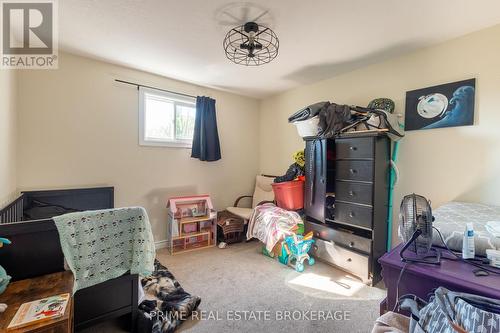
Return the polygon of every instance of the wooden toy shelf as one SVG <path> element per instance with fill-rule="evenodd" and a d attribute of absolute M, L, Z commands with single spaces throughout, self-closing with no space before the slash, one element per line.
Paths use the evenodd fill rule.
<path fill-rule="evenodd" d="M 197 222 L 204 221 L 211 219 L 211 217 L 207 216 L 203 216 L 205 217 L 194 217 L 182 218 L 179 222 L 182 224 L 189 223 L 193 223 Z"/>
<path fill-rule="evenodd" d="M 209 195 L 202 195 L 200 196 L 178 197 L 169 199 L 167 206 L 169 210 L 168 216 L 167 235 L 167 247 L 171 255 L 216 246 L 217 214 L 213 208 Z"/>
<path fill-rule="evenodd" d="M 186 239 L 186 238 L 199 236 L 206 235 L 210 235 L 210 232 L 196 232 L 192 233 L 189 233 L 175 237 L 174 236 L 174 240 L 179 239 Z"/>

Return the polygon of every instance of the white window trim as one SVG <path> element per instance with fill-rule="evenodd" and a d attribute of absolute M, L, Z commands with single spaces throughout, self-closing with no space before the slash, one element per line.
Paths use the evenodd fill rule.
<path fill-rule="evenodd" d="M 142 146 L 163 147 L 180 148 L 192 148 L 192 140 L 178 140 L 174 141 L 152 140 L 145 140 L 145 94 L 149 93 L 161 96 L 174 102 L 174 123 L 175 119 L 176 105 L 192 106 L 196 106 L 196 99 L 190 97 L 145 87 L 140 86 L 139 89 L 139 145 Z M 175 123 L 174 125 L 174 132 L 175 130 Z"/>

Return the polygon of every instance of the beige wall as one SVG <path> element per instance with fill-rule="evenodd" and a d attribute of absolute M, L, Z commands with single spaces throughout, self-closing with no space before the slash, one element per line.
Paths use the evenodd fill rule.
<path fill-rule="evenodd" d="M 15 72 L 11 70 L 0 70 L 0 207 L 2 207 L 10 201 L 14 197 L 17 192 L 16 187 L 16 116 L 15 110 L 16 94 L 16 79 Z"/>
<path fill-rule="evenodd" d="M 500 25 L 392 60 L 367 67 L 323 81 L 291 90 L 263 101 L 259 104 L 256 100 L 169 79 L 68 54 L 61 54 L 59 71 L 18 71 L 17 184 L 18 189 L 53 188 L 104 185 L 116 186 L 116 206 L 141 205 L 148 209 L 157 241 L 163 240 L 165 233 L 165 201 L 169 196 L 196 193 L 211 193 L 219 210 L 230 204 L 236 196 L 252 191 L 255 173 L 282 174 L 291 162 L 291 153 L 304 146 L 294 127 L 287 123 L 287 117 L 301 107 L 322 100 L 328 100 L 340 103 L 365 105 L 375 97 L 389 97 L 396 101 L 397 110 L 403 113 L 405 91 L 473 77 L 477 78 L 475 126 L 410 132 L 402 142 L 399 160 L 401 179 L 395 194 L 395 213 L 403 194 L 416 192 L 431 198 L 435 207 L 449 200 L 462 200 L 500 204 L 500 179 L 497 175 L 500 165 L 500 155 L 496 151 L 500 143 L 500 42 Z M 218 119 L 223 159 L 212 164 L 189 158 L 190 150 L 138 146 L 138 97 L 136 88 L 113 82 L 116 77 L 186 93 L 211 96 L 217 100 Z M 1 92 L 0 109 L 0 160 L 1 200 L 10 196 L 16 191 L 15 142 L 15 117 L 13 107 L 16 83 L 12 73 L 2 71 L 0 75 Z"/>
<path fill-rule="evenodd" d="M 239 195 L 251 193 L 259 166 L 258 142 L 259 120 L 258 101 L 253 99 L 197 86 L 68 54 L 60 54 L 59 70 L 21 71 L 19 75 L 19 123 L 18 184 L 20 189 L 84 187 L 96 185 L 115 185 L 115 206 L 141 205 L 146 208 L 150 216 L 156 241 L 164 240 L 166 229 L 166 201 L 169 196 L 209 193 L 218 209 L 225 208 Z M 114 82 L 114 79 L 123 79 L 180 92 L 198 95 L 207 95 L 216 99 L 219 131 L 223 159 L 216 162 L 203 162 L 190 158 L 190 150 L 186 149 L 159 147 L 142 147 L 138 145 L 138 93 L 135 87 Z"/>
<path fill-rule="evenodd" d="M 303 143 L 296 133 L 294 126 L 287 123 L 288 116 L 301 107 L 323 100 L 328 100 L 344 104 L 366 105 L 372 98 L 387 97 L 395 100 L 398 112 L 404 113 L 405 91 L 464 79 L 477 78 L 475 126 L 409 132 L 400 145 L 399 165 L 401 178 L 396 190 L 394 203 L 396 216 L 402 195 L 413 192 L 421 194 L 432 200 L 434 207 L 451 200 L 481 202 L 500 205 L 500 41 L 500 25 L 426 49 L 392 60 L 367 67 L 317 83 L 295 89 L 262 101 L 261 106 L 260 167 L 262 172 L 274 174 L 283 173 L 291 162 L 291 153 L 303 147 Z"/>

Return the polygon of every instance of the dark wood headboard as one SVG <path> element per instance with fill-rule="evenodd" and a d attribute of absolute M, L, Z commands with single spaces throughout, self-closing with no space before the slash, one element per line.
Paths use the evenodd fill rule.
<path fill-rule="evenodd" d="M 64 259 L 56 227 L 52 219 L 34 220 L 25 221 L 21 219 L 12 223 L 0 223 L 0 237 L 8 238 L 13 243 L 0 248 L 0 263 L 11 277 L 13 281 L 42 275 L 64 270 Z M 48 204 L 57 205 L 76 210 L 93 210 L 114 208 L 114 187 L 109 187 L 95 188 L 33 191 L 23 192 L 21 197 L 0 211 L 0 216 L 22 216 L 19 212 L 21 201 L 23 209 L 30 207 L 31 201 L 36 200 Z M 7 209 L 16 209 L 15 213 L 10 213 Z M 9 222 L 13 221 L 9 217 Z"/>

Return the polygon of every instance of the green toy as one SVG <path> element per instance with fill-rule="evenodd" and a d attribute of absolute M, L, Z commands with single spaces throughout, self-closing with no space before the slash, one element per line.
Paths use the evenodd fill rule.
<path fill-rule="evenodd" d="M 1 265 L 0 268 L 0 294 L 4 292 L 11 278 L 11 276 L 7 275 L 6 271 L 5 270 Z M 6 245 L 11 244 L 10 240 L 9 240 L 5 238 L 0 238 L 0 249 L 5 243 Z M 0 303 L 0 312 L 4 312 L 7 307 L 7 305 L 2 303 Z"/>
<path fill-rule="evenodd" d="M 0 294 L 4 292 L 11 278 L 11 276 L 7 275 L 6 271 L 5 270 L 1 265 L 0 268 Z"/>
<path fill-rule="evenodd" d="M 4 268 L 1 265 L 0 268 L 0 294 L 4 292 L 11 278 L 6 272 Z M 7 239 L 5 238 L 0 238 L 0 247 L 3 247 L 4 244 L 8 245 L 12 243 Z"/>
<path fill-rule="evenodd" d="M 282 263 L 294 267 L 297 272 L 304 272 L 304 261 L 307 260 L 309 265 L 314 265 L 315 263 L 314 258 L 310 257 L 308 253 L 312 245 L 315 241 L 312 239 L 308 239 L 300 235 L 292 236 L 287 236 L 282 247 L 282 254 L 278 260 Z M 285 248 L 285 244 L 288 250 L 288 252 Z"/>

